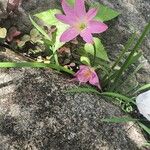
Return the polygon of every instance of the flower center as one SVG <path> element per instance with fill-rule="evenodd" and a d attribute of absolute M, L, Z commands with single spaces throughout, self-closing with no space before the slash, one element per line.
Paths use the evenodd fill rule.
<path fill-rule="evenodd" d="M 84 72 L 83 75 L 85 78 L 90 78 L 92 74 L 93 73 L 89 70 L 88 70 Z"/>
<path fill-rule="evenodd" d="M 80 32 L 86 28 L 87 26 L 87 24 L 83 22 L 80 22 L 74 25 L 74 27 Z"/>
<path fill-rule="evenodd" d="M 84 30 L 86 28 L 86 24 L 85 23 L 81 23 L 79 26 L 80 30 Z"/>

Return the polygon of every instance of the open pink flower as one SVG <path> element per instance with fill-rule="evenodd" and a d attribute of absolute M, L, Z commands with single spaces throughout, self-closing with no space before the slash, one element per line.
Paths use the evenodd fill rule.
<path fill-rule="evenodd" d="M 100 85 L 98 77 L 94 69 L 88 66 L 84 65 L 80 65 L 80 68 L 74 76 L 75 76 L 75 80 L 79 81 L 81 83 L 85 83 L 89 82 L 90 84 L 99 87 L 97 88 L 101 88 Z"/>
<path fill-rule="evenodd" d="M 62 0 L 62 7 L 65 14 L 66 15 L 60 14 L 56 14 L 56 18 L 62 22 L 69 25 L 70 27 L 64 32 L 60 38 L 60 41 L 63 42 L 67 42 L 73 39 L 79 35 L 82 37 L 85 42 L 89 43 L 93 43 L 93 38 L 92 34 L 95 33 L 101 33 L 107 30 L 108 26 L 105 24 L 99 21 L 94 20 L 94 16 L 95 17 L 97 13 L 97 9 L 95 8 L 90 9 L 87 13 L 86 11 L 84 1 L 85 0 L 75 0 L 75 4 L 74 6 L 70 6 L 66 1 L 67 0 Z"/>

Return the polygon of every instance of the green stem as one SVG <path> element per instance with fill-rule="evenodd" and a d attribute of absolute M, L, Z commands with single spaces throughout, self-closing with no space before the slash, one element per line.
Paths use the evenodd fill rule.
<path fill-rule="evenodd" d="M 126 60 L 117 74 L 115 79 L 114 82 L 113 86 L 112 86 L 111 90 L 114 90 L 118 84 L 118 82 L 124 70 L 128 67 L 128 63 L 132 58 L 134 55 L 134 54 L 142 43 L 146 35 L 149 31 L 150 27 L 150 21 L 147 26 L 145 28 L 141 36 L 132 50 L 130 54 Z"/>
<path fill-rule="evenodd" d="M 60 65 L 58 61 L 57 49 L 56 51 L 55 46 L 52 46 L 53 55 L 56 65 Z"/>
<path fill-rule="evenodd" d="M 94 49 L 94 53 L 93 64 L 93 68 L 95 66 L 96 58 L 96 48 L 95 43 L 93 45 Z"/>
<path fill-rule="evenodd" d="M 62 66 L 54 64 L 47 64 L 35 62 L 0 62 L 0 68 L 21 68 L 25 67 L 32 68 L 51 68 L 56 70 L 65 72 L 70 74 L 74 74 L 74 72 L 72 70 L 65 68 Z"/>
<path fill-rule="evenodd" d="M 131 38 L 130 38 L 125 46 L 125 47 L 121 52 L 119 56 L 113 65 L 112 65 L 111 69 L 114 69 L 118 64 L 124 55 L 129 49 L 133 43 L 136 35 L 136 33 L 132 34 Z"/>
<path fill-rule="evenodd" d="M 117 66 L 124 55 L 129 49 L 134 41 L 136 33 L 134 33 L 134 35 L 133 33 L 131 37 L 127 42 L 127 44 L 126 44 L 124 49 L 120 51 L 122 52 L 120 53 L 118 58 L 117 58 L 112 66 L 108 77 L 107 74 L 104 76 L 102 80 L 104 81 L 104 85 L 107 86 L 105 85 L 109 82 L 108 81 L 112 79 L 112 76 L 113 78 L 111 71 L 112 73 L 113 69 Z M 107 81 L 106 79 L 107 77 Z"/>

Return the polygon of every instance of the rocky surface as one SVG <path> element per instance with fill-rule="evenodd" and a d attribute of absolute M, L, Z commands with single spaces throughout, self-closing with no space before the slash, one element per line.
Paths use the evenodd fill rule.
<path fill-rule="evenodd" d="M 109 30 L 103 34 L 102 35 L 103 39 L 103 43 L 104 43 L 107 49 L 112 56 L 112 57 L 116 55 L 123 46 L 131 35 L 132 33 L 136 31 L 139 36 L 150 19 L 150 1 L 148 0 L 104 0 L 106 1 L 100 0 L 96 0 L 120 12 L 121 14 L 118 18 L 113 21 L 107 22 L 109 26 Z M 12 26 L 16 26 L 17 28 L 23 32 L 28 32 L 32 27 L 31 23 L 28 16 L 48 9 L 51 8 L 60 8 L 60 1 L 58 0 L 22 0 L 22 4 L 20 5 L 19 10 L 20 13 L 14 14 L 16 13 L 12 14 L 8 18 L 2 19 L 0 22 L 0 26 L 4 26 L 8 28 Z M 149 83 L 150 81 L 150 69 L 146 69 L 150 67 L 150 35 L 148 35 L 147 38 L 141 48 L 142 53 L 143 52 L 144 56 L 142 60 L 141 59 L 141 63 L 143 63 L 143 67 L 137 75 L 136 77 L 140 83 Z M 0 5 L 3 11 L 6 10 L 6 1 L 4 0 L 0 0 Z M 5 12 L 4 14 L 0 12 L 0 18 L 5 16 Z M 93 1 L 95 0 L 90 0 Z"/>
<path fill-rule="evenodd" d="M 116 55 L 123 46 L 131 35 L 132 33 L 137 32 L 137 35 L 141 35 L 141 34 L 144 29 L 144 28 L 150 20 L 150 1 L 148 0 L 104 0 L 106 1 L 100 0 L 96 0 L 114 9 L 119 11 L 121 14 L 118 18 L 113 21 L 108 22 L 109 26 L 109 30 L 102 35 L 104 40 L 102 41 L 104 42 L 107 49 L 110 53 L 112 56 Z M 139 83 L 150 83 L 150 69 L 147 68 L 150 68 L 150 33 L 145 40 L 141 47 L 141 50 L 144 56 L 140 61 L 143 65 L 143 67 L 139 72 L 136 77 Z"/>
<path fill-rule="evenodd" d="M 130 150 L 136 150 L 143 144 L 145 140 L 137 126 L 131 126 L 134 124 L 109 124 L 100 122 L 100 119 L 104 117 L 115 116 L 122 116 L 124 115 L 119 108 L 108 102 L 102 98 L 95 95 L 87 94 L 68 94 L 63 92 L 68 88 L 77 86 L 74 84 L 69 82 L 70 77 L 66 77 L 50 70 L 32 69 L 1 69 L 0 72 L 0 150 L 73 150 Z M 112 56 L 116 55 L 118 53 L 118 49 L 124 45 L 128 38 L 135 29 L 140 35 L 145 25 L 149 20 L 150 2 L 149 0 L 108 0 L 102 1 L 101 2 L 117 10 L 123 14 L 113 21 L 107 22 L 109 25 L 109 30 L 102 35 L 104 39 L 103 40 L 108 50 Z M 17 26 L 21 30 L 27 32 L 31 26 L 28 17 L 29 13 L 33 14 L 42 10 L 46 10 L 50 7 L 59 7 L 59 1 L 53 0 L 23 0 L 20 10 L 21 10 L 19 16 L 15 14 L 9 18 L 1 20 L 0 24 L 9 27 L 13 25 Z M 148 69 L 150 66 L 150 50 L 149 52 L 150 44 L 148 36 L 141 49 L 145 57 L 140 61 L 144 62 L 144 67 L 137 75 L 136 79 L 142 83 L 146 83 L 150 82 L 150 70 Z M 24 60 L 24 58 L 5 52 L 0 52 L 0 59 L 20 60 Z M 7 1 L 0 0 L 0 5 L 6 7 L 3 3 Z"/>
<path fill-rule="evenodd" d="M 76 87 L 76 85 L 70 82 L 68 77 L 66 77 L 48 69 L 22 69 L 0 69 L 0 149 L 3 150 L 73 150 L 128 150 L 138 150 L 145 140 L 137 126 L 132 124 L 120 124 L 104 123 L 99 120 L 103 118 L 115 116 L 124 116 L 120 109 L 97 95 L 76 93 L 76 94 L 63 92 L 69 88 Z M 1 59 L 3 54 L 1 53 Z"/>

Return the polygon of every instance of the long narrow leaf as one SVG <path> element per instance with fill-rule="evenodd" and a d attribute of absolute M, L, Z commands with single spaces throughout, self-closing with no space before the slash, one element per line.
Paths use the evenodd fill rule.
<path fill-rule="evenodd" d="M 150 84 L 147 84 L 143 86 L 138 89 L 135 93 L 136 93 L 146 90 L 150 89 Z"/>
<path fill-rule="evenodd" d="M 112 66 L 111 68 L 114 69 L 118 64 L 123 57 L 124 55 L 129 49 L 132 45 L 135 39 L 136 35 L 136 33 L 135 33 L 133 34 L 132 35 L 130 39 L 129 37 L 129 41 L 128 39 L 126 46 L 125 44 L 125 47 L 121 52 L 119 55 L 119 56 L 115 61 L 115 62 Z"/>
<path fill-rule="evenodd" d="M 145 143 L 142 145 L 150 148 L 150 142 L 146 142 L 148 143 Z"/>
<path fill-rule="evenodd" d="M 130 102 L 134 104 L 136 103 L 131 99 L 133 98 L 129 98 L 123 95 L 117 93 L 109 92 L 103 92 L 101 93 L 96 90 L 92 88 L 79 87 L 77 88 L 70 89 L 64 92 L 73 93 L 83 93 L 81 92 L 90 93 L 95 93 L 99 95 L 104 96 L 116 98 L 123 100 L 126 102 Z"/>
<path fill-rule="evenodd" d="M 101 93 L 100 94 L 100 95 L 105 96 L 117 98 L 125 101 L 126 102 L 130 102 L 134 104 L 136 103 L 131 99 L 133 98 L 129 98 L 121 94 L 112 92 L 103 92 Z"/>
<path fill-rule="evenodd" d="M 136 54 L 128 61 L 128 62 L 125 69 L 126 69 L 132 64 L 133 64 L 138 61 L 138 60 L 142 55 L 142 53 L 140 52 Z"/>
<path fill-rule="evenodd" d="M 70 89 L 64 92 L 68 93 L 91 93 L 102 94 L 96 90 L 92 88 L 79 87 L 77 88 Z"/>
<path fill-rule="evenodd" d="M 139 126 L 150 135 L 150 128 L 149 128 L 142 123 L 139 123 Z"/>
<path fill-rule="evenodd" d="M 57 70 L 63 71 L 69 73 L 70 74 L 74 74 L 74 72 L 68 69 L 58 65 L 54 64 L 48 64 L 33 62 L 18 62 L 20 63 L 12 62 L 0 62 L 0 68 L 20 68 L 24 67 L 33 68 L 51 68 Z"/>
<path fill-rule="evenodd" d="M 135 53 L 138 49 L 139 47 L 142 43 L 145 37 L 149 32 L 150 28 L 150 21 L 147 26 L 145 28 L 142 34 L 136 44 L 132 50 L 130 54 L 122 66 L 117 75 L 114 81 L 115 84 L 111 87 L 111 90 L 114 90 L 118 84 L 117 83 L 119 80 L 122 74 L 125 70 L 128 65 L 128 62 L 131 60 Z"/>
<path fill-rule="evenodd" d="M 50 41 L 51 41 L 51 39 L 45 31 L 32 19 L 30 15 L 29 17 L 31 21 L 31 22 L 36 29 L 43 35 L 46 36 L 44 37 Z"/>
<path fill-rule="evenodd" d="M 102 122 L 115 123 L 121 123 L 132 122 L 130 121 L 134 122 L 138 121 L 138 119 L 134 119 L 130 117 L 113 117 L 109 118 L 101 119 Z"/>

